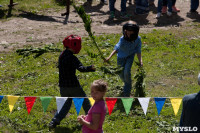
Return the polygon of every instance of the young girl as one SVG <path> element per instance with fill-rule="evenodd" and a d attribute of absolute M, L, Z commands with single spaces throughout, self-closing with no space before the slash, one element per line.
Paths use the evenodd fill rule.
<path fill-rule="evenodd" d="M 106 108 L 105 103 L 103 98 L 106 92 L 107 88 L 107 83 L 100 79 L 101 80 L 95 80 L 91 85 L 91 95 L 92 97 L 95 101 L 94 105 L 92 106 L 88 112 L 88 115 L 85 116 L 85 115 L 78 116 L 78 121 L 83 125 L 82 128 L 82 133 L 103 133 L 103 131 L 102 126 L 105 118 L 106 112 Z"/>

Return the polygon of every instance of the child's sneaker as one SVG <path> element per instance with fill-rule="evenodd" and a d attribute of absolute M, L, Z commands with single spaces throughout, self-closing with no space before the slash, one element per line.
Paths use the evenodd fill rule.
<path fill-rule="evenodd" d="M 159 13 L 161 12 L 157 13 L 156 18 L 160 18 L 161 17 L 161 13 Z"/>
<path fill-rule="evenodd" d="M 53 121 L 52 120 L 49 124 L 49 130 L 57 128 L 55 127 L 60 124 L 60 123 Z"/>
<path fill-rule="evenodd" d="M 128 18 L 132 15 L 130 15 L 125 12 L 121 12 L 121 18 Z"/>
<path fill-rule="evenodd" d="M 116 12 L 112 11 L 111 10 L 109 18 L 112 19 L 116 18 L 115 17 L 115 13 Z"/>
<path fill-rule="evenodd" d="M 167 11 L 167 16 L 171 16 L 172 14 L 172 12 Z"/>
<path fill-rule="evenodd" d="M 180 12 L 180 9 L 179 9 L 174 6 L 172 6 L 172 12 Z"/>
<path fill-rule="evenodd" d="M 167 13 L 167 7 L 165 6 L 162 7 L 162 12 L 163 14 Z"/>

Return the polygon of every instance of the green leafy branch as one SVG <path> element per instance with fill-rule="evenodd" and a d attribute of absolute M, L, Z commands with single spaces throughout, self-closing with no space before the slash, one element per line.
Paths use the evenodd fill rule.
<path fill-rule="evenodd" d="M 103 65 L 100 69 L 104 72 L 104 74 L 116 75 L 120 74 L 123 69 L 123 67 L 119 66 L 115 67 L 109 66 L 111 67 L 103 67 Z"/>
<path fill-rule="evenodd" d="M 76 6 L 74 1 L 73 0 L 72 4 L 78 14 L 82 19 L 84 23 L 85 30 L 88 32 L 89 36 L 91 39 L 93 43 L 97 49 L 102 59 L 105 60 L 105 59 L 101 50 L 95 40 L 94 34 L 92 33 L 91 29 L 91 25 L 92 21 L 90 17 L 90 15 L 87 15 L 82 5 L 79 7 Z"/>
<path fill-rule="evenodd" d="M 134 77 L 134 79 L 136 79 L 135 87 L 136 91 L 135 93 L 135 97 L 145 97 L 146 96 L 145 91 L 145 81 L 144 80 L 146 76 L 146 73 L 143 67 L 142 68 L 138 62 L 135 62 L 138 67 L 137 72 Z"/>
<path fill-rule="evenodd" d="M 55 48 L 51 46 L 53 45 L 48 45 L 42 48 L 36 48 L 30 47 L 32 48 L 17 49 L 16 52 L 20 55 L 24 55 L 22 56 L 26 57 L 32 54 L 35 54 L 34 58 L 36 58 L 40 56 L 45 53 L 50 52 L 61 52 L 61 49 Z"/>

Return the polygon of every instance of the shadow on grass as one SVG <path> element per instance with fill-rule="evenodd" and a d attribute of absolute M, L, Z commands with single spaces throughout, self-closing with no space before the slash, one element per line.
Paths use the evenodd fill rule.
<path fill-rule="evenodd" d="M 187 13 L 187 17 L 191 18 L 192 20 L 193 18 L 193 22 L 200 22 L 200 14 L 194 13 Z"/>
<path fill-rule="evenodd" d="M 180 26 L 180 22 L 184 21 L 184 18 L 183 18 L 176 13 L 173 13 L 171 17 L 170 15 L 170 17 L 165 14 L 158 19 L 157 24 L 155 24 L 156 27 L 165 26 L 173 25 L 176 26 Z"/>
<path fill-rule="evenodd" d="M 56 127 L 55 132 L 56 133 L 74 133 L 75 131 L 78 132 L 76 131 L 81 131 L 81 128 L 83 127 L 76 125 L 78 126 L 72 127 L 74 128 L 62 127 Z M 67 126 L 67 125 L 66 124 L 66 126 Z"/>

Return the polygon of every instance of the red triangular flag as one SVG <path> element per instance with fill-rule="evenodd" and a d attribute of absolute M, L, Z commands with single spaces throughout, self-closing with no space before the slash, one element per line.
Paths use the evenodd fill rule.
<path fill-rule="evenodd" d="M 36 97 L 24 97 L 25 99 L 27 109 L 28 113 L 29 114 L 34 104 Z"/>
<path fill-rule="evenodd" d="M 111 115 L 113 109 L 117 100 L 117 98 L 106 98 L 107 108 L 108 106 L 109 115 Z"/>

